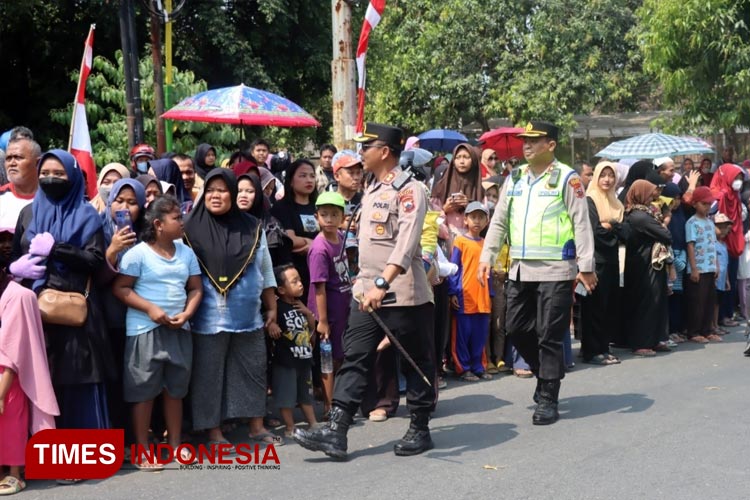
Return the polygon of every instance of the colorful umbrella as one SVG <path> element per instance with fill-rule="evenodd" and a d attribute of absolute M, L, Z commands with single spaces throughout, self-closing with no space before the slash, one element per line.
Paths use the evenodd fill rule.
<path fill-rule="evenodd" d="M 502 127 L 483 133 L 479 140 L 482 149 L 491 149 L 495 151 L 500 161 L 504 161 L 514 157 L 521 159 L 524 157 L 523 152 L 523 148 L 524 142 L 522 138 L 517 137 L 517 134 L 524 132 L 524 128 Z"/>
<path fill-rule="evenodd" d="M 267 91 L 260 90 L 242 85 L 205 91 L 185 99 L 161 116 L 166 119 L 205 122 L 216 122 L 243 125 L 251 125 L 289 127 L 301 127 L 320 126 L 319 122 L 298 105 L 287 99 Z"/>
<path fill-rule="evenodd" d="M 451 151 L 459 144 L 468 142 L 468 139 L 460 133 L 452 130 L 444 129 L 434 129 L 422 133 L 418 136 L 419 140 L 420 148 L 435 152 L 436 151 Z"/>
<path fill-rule="evenodd" d="M 705 141 L 692 138 L 674 136 L 660 133 L 650 133 L 614 142 L 609 145 L 594 155 L 601 158 L 616 159 L 634 158 L 647 159 L 665 156 L 707 153 L 714 153 L 713 148 Z"/>

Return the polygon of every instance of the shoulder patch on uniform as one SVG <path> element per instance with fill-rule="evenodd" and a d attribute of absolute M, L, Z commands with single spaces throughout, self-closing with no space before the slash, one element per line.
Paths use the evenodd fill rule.
<path fill-rule="evenodd" d="M 570 178 L 568 182 L 570 186 L 574 191 L 576 198 L 584 198 L 585 194 L 581 181 L 579 177 L 575 176 Z"/>
<path fill-rule="evenodd" d="M 401 207 L 404 213 L 409 213 L 413 211 L 415 207 L 414 199 L 412 195 L 408 195 L 400 198 Z"/>
<path fill-rule="evenodd" d="M 389 172 L 385 177 L 382 182 L 382 184 L 391 184 L 396 176 L 397 175 L 393 172 Z"/>
<path fill-rule="evenodd" d="M 412 188 L 406 188 L 398 192 L 399 199 L 402 200 L 406 197 L 413 197 L 414 192 Z"/>

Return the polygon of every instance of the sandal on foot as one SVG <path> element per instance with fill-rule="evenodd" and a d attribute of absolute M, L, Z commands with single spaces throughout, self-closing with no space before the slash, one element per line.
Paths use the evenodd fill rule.
<path fill-rule="evenodd" d="M 610 362 L 609 364 L 619 364 L 621 363 L 620 359 L 615 356 L 611 354 L 607 353 L 605 355 Z"/>
<path fill-rule="evenodd" d="M 476 382 L 480 380 L 476 375 L 469 371 L 466 371 L 461 377 L 462 381 L 472 382 Z"/>
<path fill-rule="evenodd" d="M 599 365 L 604 366 L 619 363 L 619 360 L 616 360 L 616 358 L 613 360 L 608 357 L 608 355 L 603 354 L 599 354 L 586 361 L 587 360 L 583 361 L 588 364 Z"/>
<path fill-rule="evenodd" d="M 708 339 L 705 337 L 701 335 L 697 335 L 690 338 L 689 341 L 695 343 L 703 344 L 708 343 Z"/>
<path fill-rule="evenodd" d="M 22 480 L 13 476 L 7 475 L 0 483 L 0 495 L 11 495 L 19 492 L 26 488 L 26 483 Z"/>
<path fill-rule="evenodd" d="M 479 375 L 479 377 L 480 379 L 485 380 L 491 380 L 494 378 L 492 374 L 488 372 L 484 372 Z"/>
<path fill-rule="evenodd" d="M 723 338 L 720 336 L 715 334 L 711 334 L 707 336 L 706 339 L 711 342 L 723 342 Z"/>
<path fill-rule="evenodd" d="M 659 342 L 652 350 L 656 352 L 671 352 L 671 348 L 664 342 Z"/>
<path fill-rule="evenodd" d="M 369 413 L 368 420 L 375 422 L 383 422 L 388 419 L 387 412 L 381 408 L 377 408 Z"/>
<path fill-rule="evenodd" d="M 638 349 L 632 352 L 635 356 L 644 357 L 651 357 L 655 356 L 656 352 L 654 350 L 650 349 Z"/>
<path fill-rule="evenodd" d="M 262 444 L 272 444 L 276 446 L 283 446 L 285 443 L 282 437 L 273 434 L 269 432 L 263 432 L 257 435 L 249 434 L 249 438 L 251 442 Z"/>
<path fill-rule="evenodd" d="M 145 462 L 135 463 L 132 465 L 137 469 L 141 471 L 150 472 L 160 472 L 164 470 L 164 465 L 157 462 L 143 461 Z"/>
<path fill-rule="evenodd" d="M 523 369 L 514 369 L 513 372 L 514 375 L 519 378 L 529 378 L 533 377 L 533 373 L 529 370 Z"/>

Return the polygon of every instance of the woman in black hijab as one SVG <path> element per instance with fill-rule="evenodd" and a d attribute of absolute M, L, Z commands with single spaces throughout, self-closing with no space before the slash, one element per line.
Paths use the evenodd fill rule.
<path fill-rule="evenodd" d="M 250 439 L 260 443 L 280 443 L 262 426 L 266 411 L 266 355 L 265 332 L 273 336 L 281 333 L 276 322 L 277 309 L 274 290 L 276 286 L 270 254 L 260 220 L 240 210 L 237 204 L 237 181 L 232 171 L 225 169 L 216 169 L 206 174 L 204 190 L 185 224 L 185 240 L 195 253 L 201 268 L 204 296 L 198 311 L 191 320 L 194 347 L 191 384 L 190 388 L 193 424 L 196 430 L 207 430 L 209 439 L 214 442 L 227 443 L 220 428 L 223 421 L 236 418 L 250 419 Z M 261 311 L 261 304 L 265 312 L 265 321 Z"/>
<path fill-rule="evenodd" d="M 628 171 L 623 189 L 618 196 L 621 203 L 625 204 L 630 186 L 637 180 L 645 179 L 649 172 L 654 170 L 654 166 L 652 160 L 640 160 L 633 164 Z"/>
<path fill-rule="evenodd" d="M 216 163 L 217 157 L 215 148 L 209 144 L 203 143 L 197 147 L 194 159 L 194 164 L 196 173 L 200 179 L 204 180 L 207 174 L 216 167 Z"/>

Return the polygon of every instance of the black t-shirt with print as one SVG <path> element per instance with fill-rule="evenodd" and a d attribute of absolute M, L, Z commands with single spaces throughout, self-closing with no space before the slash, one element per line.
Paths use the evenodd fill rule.
<path fill-rule="evenodd" d="M 285 230 L 292 230 L 297 237 L 302 237 L 312 239 L 316 237 L 319 231 L 319 227 L 315 218 L 315 213 L 316 209 L 314 203 L 310 203 L 306 205 L 299 204 L 295 202 L 286 200 L 281 200 L 274 205 L 271 212 L 279 221 Z M 300 253 L 292 253 L 292 263 L 299 273 L 305 288 L 305 292 L 302 298 L 303 303 L 307 303 L 307 296 L 310 284 L 309 275 L 309 270 L 307 262 L 307 255 Z"/>
<path fill-rule="evenodd" d="M 281 330 L 281 337 L 275 340 L 274 357 L 274 362 L 286 366 L 297 366 L 301 364 L 311 364 L 313 352 L 311 341 L 311 329 L 306 316 L 292 305 L 282 300 L 277 300 L 277 322 Z"/>

